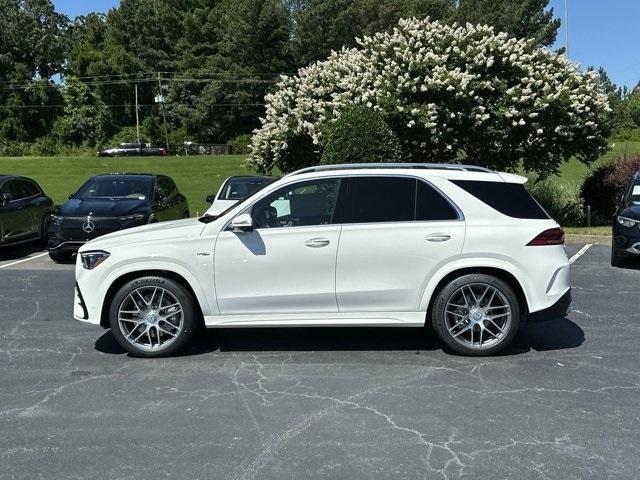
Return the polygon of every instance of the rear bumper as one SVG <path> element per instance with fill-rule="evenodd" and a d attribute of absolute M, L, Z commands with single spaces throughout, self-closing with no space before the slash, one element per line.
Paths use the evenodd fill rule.
<path fill-rule="evenodd" d="M 554 304 L 547 308 L 536 312 L 530 313 L 527 318 L 527 323 L 534 323 L 566 317 L 565 316 L 569 313 L 571 304 L 572 303 L 571 288 L 569 288 L 566 293 L 561 296 Z"/>

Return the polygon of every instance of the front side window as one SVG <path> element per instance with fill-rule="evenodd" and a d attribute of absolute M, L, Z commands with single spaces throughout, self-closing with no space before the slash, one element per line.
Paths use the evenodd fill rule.
<path fill-rule="evenodd" d="M 7 194 L 10 201 L 18 200 L 24 198 L 28 197 L 27 192 L 23 189 L 20 180 L 10 180 L 5 182 L 2 186 L 0 193 Z"/>
<path fill-rule="evenodd" d="M 455 209 L 446 198 L 430 185 L 423 181 L 415 178 L 389 176 L 391 177 L 350 177 L 349 182 L 345 204 L 346 204 L 345 223 L 367 223 L 390 222 L 425 221 L 457 220 L 458 216 Z"/>
<path fill-rule="evenodd" d="M 256 203 L 253 207 L 251 212 L 256 228 L 275 228 L 322 225 L 334 223 L 341 181 L 340 179 L 324 179 L 297 183 L 293 185 L 282 187 Z"/>
<path fill-rule="evenodd" d="M 33 182 L 26 180 L 20 180 L 21 185 L 22 189 L 27 197 L 31 197 L 40 194 L 40 189 Z"/>

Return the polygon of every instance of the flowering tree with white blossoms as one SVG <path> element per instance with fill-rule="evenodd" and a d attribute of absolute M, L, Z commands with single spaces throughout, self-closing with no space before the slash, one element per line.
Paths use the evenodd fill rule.
<path fill-rule="evenodd" d="M 282 171 L 318 163 L 328 129 L 348 106 L 362 105 L 379 112 L 400 140 L 404 160 L 419 162 L 463 161 L 510 171 L 521 165 L 527 170 L 546 175 L 557 171 L 559 164 L 574 155 L 587 164 L 606 150 L 608 99 L 600 89 L 592 72 L 584 72 L 562 55 L 534 46 L 532 41 L 515 39 L 488 26 L 447 24 L 415 19 L 402 19 L 392 32 L 376 34 L 358 41 L 359 47 L 333 52 L 329 58 L 302 69 L 294 76 L 281 78 L 275 91 L 266 97 L 266 114 L 261 127 L 254 132 L 250 162 L 258 170 L 267 172 L 278 166 Z M 291 154 L 298 155 L 292 165 Z"/>

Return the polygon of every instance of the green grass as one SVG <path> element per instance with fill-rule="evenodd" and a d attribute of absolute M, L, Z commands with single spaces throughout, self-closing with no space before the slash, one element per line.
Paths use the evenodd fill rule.
<path fill-rule="evenodd" d="M 573 158 L 563 164 L 560 168 L 560 174 L 554 178 L 576 189 L 579 189 L 584 179 L 594 170 L 600 166 L 612 160 L 619 158 L 624 155 L 629 155 L 640 154 L 640 142 L 621 142 L 613 140 L 611 143 L 615 144 L 614 148 L 609 151 L 595 162 L 589 166 L 586 165 Z"/>
<path fill-rule="evenodd" d="M 105 158 L 89 157 L 30 157 L 0 158 L 0 174 L 13 174 L 26 176 L 35 179 L 56 204 L 61 204 L 91 176 L 102 173 L 125 172 L 165 174 L 173 178 L 177 184 L 180 191 L 187 197 L 192 215 L 205 212 L 207 205 L 205 199 L 207 194 L 216 192 L 223 181 L 231 175 L 253 173 L 243 165 L 245 156 L 223 156 L 141 157 Z"/>
<path fill-rule="evenodd" d="M 611 226 L 596 226 L 592 227 L 562 227 L 566 234 L 590 235 L 607 236 L 611 236 Z"/>

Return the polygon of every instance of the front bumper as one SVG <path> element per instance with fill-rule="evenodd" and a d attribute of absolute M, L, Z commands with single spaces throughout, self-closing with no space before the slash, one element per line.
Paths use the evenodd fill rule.
<path fill-rule="evenodd" d="M 555 303 L 546 309 L 531 313 L 530 312 L 527 318 L 527 323 L 534 323 L 556 319 L 565 317 L 569 312 L 572 301 L 571 292 L 571 288 L 569 288 L 566 293 L 559 298 Z"/>
<path fill-rule="evenodd" d="M 48 231 L 47 249 L 50 251 L 76 253 L 80 247 L 89 241 L 104 235 L 114 232 L 146 224 L 148 219 L 146 217 L 138 221 L 129 221 L 124 223 L 117 218 L 103 217 L 92 217 L 92 230 L 88 232 L 82 229 L 87 217 L 65 217 L 61 224 L 51 224 Z"/>

